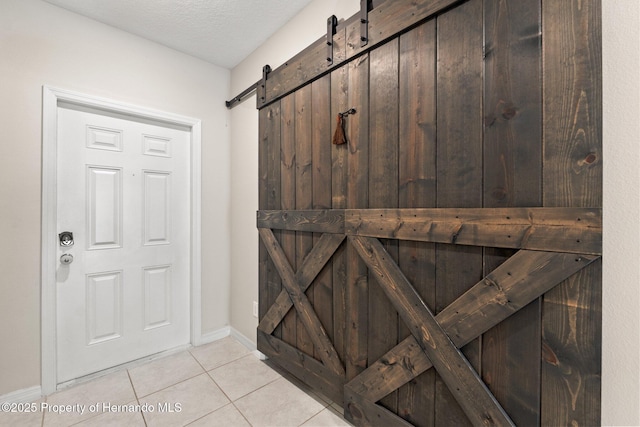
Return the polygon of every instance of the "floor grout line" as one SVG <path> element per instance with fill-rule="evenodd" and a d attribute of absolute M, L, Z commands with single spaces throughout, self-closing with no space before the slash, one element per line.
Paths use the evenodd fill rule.
<path fill-rule="evenodd" d="M 231 404 L 233 401 L 218 383 L 211 377 L 210 372 L 206 372 L 206 373 L 209 378 L 224 395 L 229 401 Z"/>
<path fill-rule="evenodd" d="M 140 405 L 138 394 L 133 383 L 130 373 L 128 368 L 126 371 L 136 400 L 136 404 Z M 141 416 L 145 427 L 148 427 L 147 421 L 144 415 L 144 411 L 140 411 Z"/>
<path fill-rule="evenodd" d="M 44 427 L 44 418 L 45 412 L 41 410 L 41 419 L 40 423 L 41 427 Z M 44 403 L 45 401 L 45 404 L 47 400 L 47 396 L 43 396 L 42 399 Z"/>
<path fill-rule="evenodd" d="M 241 399 L 275 382 L 283 378 L 281 375 L 279 378 L 276 378 L 272 380 L 245 394 L 232 401 L 232 402 L 236 402 Z"/>
<path fill-rule="evenodd" d="M 226 366 L 237 361 L 250 355 L 250 354 L 246 355 L 245 355 L 238 358 L 224 363 L 208 370 L 207 369 L 203 367 L 203 368 L 207 373 L 212 371 Z"/>
<path fill-rule="evenodd" d="M 157 390 L 145 395 L 141 396 L 141 398 L 147 398 L 155 394 L 166 390 L 177 385 L 193 379 L 204 374 L 207 374 L 207 372 L 202 372 L 195 375 L 191 376 L 178 381 L 172 384 Z"/>
<path fill-rule="evenodd" d="M 241 410 L 235 404 L 235 402 L 231 402 L 231 403 L 241 416 L 246 420 L 249 425 L 249 426 L 253 426 L 253 425 Z"/>
<path fill-rule="evenodd" d="M 133 385 L 133 381 L 128 369 L 127 372 L 131 381 L 133 389 L 137 399 L 144 398 L 148 397 L 154 394 L 167 389 L 176 385 L 197 377 L 203 374 L 206 374 L 207 372 L 204 368 L 194 356 L 187 350 L 183 350 L 191 356 L 202 370 L 203 371 L 194 375 L 187 377 L 176 382 L 154 391 L 147 394 L 138 396 L 138 394 L 135 389 L 135 385 Z M 182 354 L 181 352 L 170 355 L 174 356 Z M 139 366 L 135 367 L 138 368 L 145 366 L 144 364 Z M 155 362 L 155 361 L 149 361 L 148 364 Z M 156 360 L 162 360 L 161 358 Z"/>
<path fill-rule="evenodd" d="M 205 371 L 205 372 L 209 372 L 211 371 L 227 365 L 241 359 L 246 357 L 253 354 L 249 352 L 238 357 L 232 360 L 227 361 L 220 365 L 214 367 L 208 370 L 203 366 L 194 354 L 190 352 L 192 357 L 196 360 Z M 243 344 L 237 343 L 241 345 Z"/>

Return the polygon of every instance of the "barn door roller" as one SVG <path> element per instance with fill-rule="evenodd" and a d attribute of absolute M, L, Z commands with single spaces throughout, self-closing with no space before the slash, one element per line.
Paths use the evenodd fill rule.
<path fill-rule="evenodd" d="M 273 70 L 271 68 L 268 64 L 263 67 L 263 76 L 258 88 L 258 105 L 265 104 L 266 102 L 266 84 L 269 73 Z"/>
<path fill-rule="evenodd" d="M 360 0 L 360 20 L 361 26 L 360 24 L 361 30 L 361 47 L 367 46 L 368 42 L 368 18 L 369 4 L 369 0 Z"/>
<path fill-rule="evenodd" d="M 253 93 L 254 91 L 257 92 L 257 104 L 258 108 L 266 102 L 266 82 L 268 74 L 272 71 L 270 65 L 265 65 L 263 68 L 263 75 L 262 79 L 257 82 L 249 87 L 229 101 L 225 101 L 225 104 L 228 109 L 230 109 L 245 99 L 245 97 Z"/>
<path fill-rule="evenodd" d="M 336 29 L 338 22 L 338 18 L 334 15 L 333 15 L 327 19 L 327 41 L 326 39 L 327 47 L 327 65 L 329 66 L 333 65 L 333 37 L 336 33 Z"/>

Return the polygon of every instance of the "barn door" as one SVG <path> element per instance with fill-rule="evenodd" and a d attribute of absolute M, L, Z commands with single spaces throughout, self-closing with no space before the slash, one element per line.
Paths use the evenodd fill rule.
<path fill-rule="evenodd" d="M 587 425 L 599 423 L 601 320 L 601 181 L 600 10 L 598 1 L 542 2 L 538 0 L 396 1 L 375 1 L 365 12 L 368 30 L 364 44 L 360 14 L 338 26 L 332 39 L 333 67 L 327 67 L 326 40 L 321 40 L 264 78 L 258 99 L 260 110 L 260 302 L 259 349 L 308 384 L 345 405 L 345 415 L 359 425 Z M 331 145 L 337 114 L 352 108 L 356 111 L 343 119 L 347 144 Z"/>

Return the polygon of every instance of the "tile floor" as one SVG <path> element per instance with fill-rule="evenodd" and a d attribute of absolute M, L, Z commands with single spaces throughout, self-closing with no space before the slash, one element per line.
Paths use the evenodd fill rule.
<path fill-rule="evenodd" d="M 351 426 L 341 416 L 339 407 L 293 380 L 289 380 L 260 360 L 244 346 L 230 336 L 218 341 L 110 374 L 57 392 L 35 403 L 36 412 L 19 414 L 0 412 L 0 426 L 116 426 L 120 427 L 137 426 L 222 426 L 226 427 L 241 426 L 307 427 L 314 426 Z"/>

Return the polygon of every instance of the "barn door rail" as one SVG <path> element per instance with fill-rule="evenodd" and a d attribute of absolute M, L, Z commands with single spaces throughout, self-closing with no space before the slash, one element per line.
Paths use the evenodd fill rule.
<path fill-rule="evenodd" d="M 250 86 L 230 100 L 225 102 L 226 108 L 231 109 L 244 100 L 248 96 L 257 90 L 258 85 L 262 84 L 262 80 L 259 81 Z"/>

